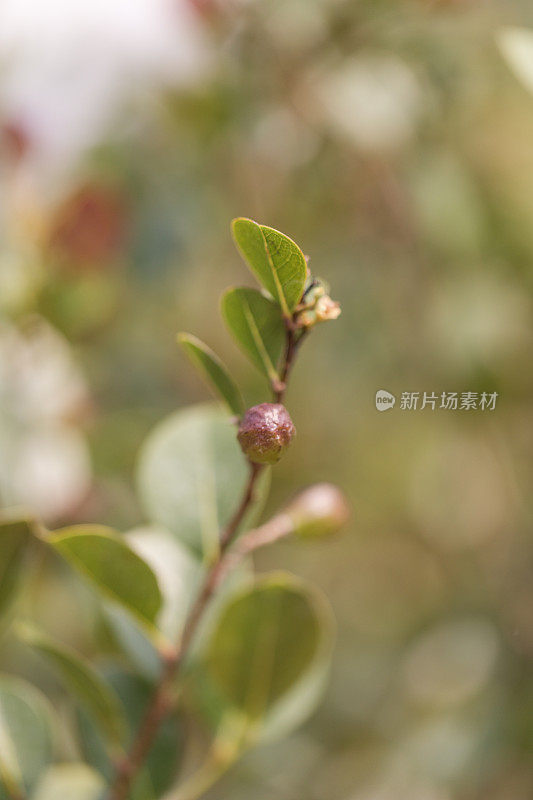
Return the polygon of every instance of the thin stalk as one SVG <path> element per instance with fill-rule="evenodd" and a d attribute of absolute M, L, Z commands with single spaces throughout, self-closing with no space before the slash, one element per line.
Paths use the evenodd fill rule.
<path fill-rule="evenodd" d="M 211 598 L 228 566 L 225 555 L 246 513 L 254 500 L 256 483 L 261 470 L 260 465 L 252 464 L 250 468 L 250 475 L 240 504 L 230 521 L 220 534 L 220 555 L 208 572 L 195 602 L 192 607 L 186 622 L 179 645 L 165 654 L 162 672 L 148 705 L 129 753 L 117 764 L 115 778 L 108 796 L 110 800 L 127 800 L 134 779 L 144 763 L 151 749 L 160 726 L 172 706 L 174 681 L 179 672 L 192 640 Z"/>
<path fill-rule="evenodd" d="M 278 403 L 282 403 L 284 399 L 288 383 L 289 376 L 299 349 L 303 340 L 307 334 L 307 329 L 302 329 L 298 334 L 298 330 L 295 326 L 294 321 L 289 321 L 287 325 L 286 343 L 282 369 L 279 382 L 273 385 L 274 397 L 274 402 Z"/>
<path fill-rule="evenodd" d="M 250 463 L 249 477 L 240 503 L 231 519 L 220 534 L 220 548 L 218 557 L 208 571 L 203 584 L 188 615 L 179 644 L 163 654 L 163 666 L 161 674 L 140 724 L 129 752 L 117 763 L 114 779 L 109 788 L 108 800 L 128 800 L 134 780 L 144 764 L 162 723 L 172 707 L 174 696 L 173 687 L 193 638 L 215 591 L 229 570 L 243 557 L 244 551 L 230 552 L 230 548 L 245 516 L 254 501 L 257 482 L 263 466 Z M 287 382 L 298 349 L 306 332 L 298 334 L 294 326 L 290 323 L 287 327 L 286 345 L 281 373 L 281 384 L 274 389 L 276 402 L 282 402 L 287 386 Z M 273 540 L 281 535 L 276 527 L 276 535 Z M 254 548 L 250 545 L 249 553 Z"/>

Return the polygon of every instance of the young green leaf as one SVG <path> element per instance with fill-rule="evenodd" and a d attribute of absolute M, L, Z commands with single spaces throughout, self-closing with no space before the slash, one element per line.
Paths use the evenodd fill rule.
<path fill-rule="evenodd" d="M 72 762 L 63 764 L 57 764 L 50 767 L 39 782 L 34 794 L 31 800 L 100 800 L 105 788 L 104 780 L 98 773 L 83 763 Z"/>
<path fill-rule="evenodd" d="M 229 520 L 240 500 L 248 479 L 248 468 L 237 443 L 235 427 L 218 408 L 208 405 L 199 405 L 176 412 L 157 426 L 147 440 L 141 451 L 138 470 L 139 493 L 149 519 L 169 530 L 198 556 L 212 558 L 218 550 L 220 530 Z M 270 478 L 269 470 L 265 470 L 258 483 L 259 499 L 265 498 Z"/>
<path fill-rule="evenodd" d="M 193 364 L 199 369 L 207 383 L 219 393 L 230 409 L 236 416 L 240 417 L 244 411 L 244 403 L 239 390 L 223 363 L 211 349 L 195 336 L 185 333 L 178 333 L 178 341 Z"/>
<path fill-rule="evenodd" d="M 119 745 L 123 740 L 125 729 L 125 721 L 122 709 L 116 695 L 89 663 L 67 646 L 55 642 L 46 635 L 27 625 L 20 625 L 19 635 L 25 642 L 41 654 L 59 674 L 64 684 L 94 720 L 112 745 Z"/>
<path fill-rule="evenodd" d="M 56 531 L 48 539 L 49 543 L 83 576 L 88 579 L 99 592 L 123 606 L 143 623 L 154 623 L 162 602 L 160 590 L 155 575 L 151 569 L 127 544 L 113 529 L 97 525 L 78 525 Z"/>
<path fill-rule="evenodd" d="M 222 298 L 221 307 L 224 319 L 230 331 L 243 351 L 257 368 L 272 382 L 279 381 L 279 375 L 276 368 L 286 336 L 285 328 L 277 304 L 256 290 L 245 288 L 236 288 L 227 290 Z"/>
<path fill-rule="evenodd" d="M 279 304 L 285 317 L 290 317 L 294 309 L 302 298 L 307 272 L 307 267 L 304 255 L 300 249 L 289 237 L 269 227 L 260 225 L 250 219 L 238 218 L 232 222 L 233 237 L 246 262 L 261 284 Z"/>
<path fill-rule="evenodd" d="M 275 573 L 246 588 L 233 599 L 222 613 L 207 649 L 205 667 L 207 675 L 222 698 L 247 719 L 257 735 L 263 725 L 267 726 L 287 698 L 293 698 L 316 669 L 317 662 L 329 661 L 331 638 L 331 617 L 322 597 L 289 575 Z M 307 698 L 299 691 L 299 702 L 303 703 Z"/>
<path fill-rule="evenodd" d="M 49 709 L 45 699 L 37 689 L 20 679 L 4 675 L 0 679 L 0 796 L 3 788 L 9 797 L 19 797 L 30 793 L 42 772 L 50 762 L 52 755 L 52 729 Z"/>
<path fill-rule="evenodd" d="M 0 614 L 9 607 L 17 588 L 23 557 L 31 532 L 30 523 L 24 519 L 0 519 Z"/>

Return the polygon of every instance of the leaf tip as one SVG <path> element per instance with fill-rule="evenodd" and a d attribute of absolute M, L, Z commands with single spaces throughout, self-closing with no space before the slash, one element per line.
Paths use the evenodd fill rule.
<path fill-rule="evenodd" d="M 233 218 L 231 222 L 231 227 L 233 231 L 237 225 L 238 227 L 238 224 L 243 223 L 257 225 L 259 224 L 250 218 L 242 216 L 238 216 L 238 217 Z"/>
<path fill-rule="evenodd" d="M 238 247 L 240 248 L 240 236 L 243 229 L 252 228 L 261 231 L 261 226 L 255 221 L 250 218 L 244 217 L 235 217 L 231 223 L 231 230 L 233 238 Z"/>
<path fill-rule="evenodd" d="M 177 344 L 183 348 L 190 344 L 195 338 L 190 334 L 186 332 L 181 331 L 176 334 L 176 340 Z"/>

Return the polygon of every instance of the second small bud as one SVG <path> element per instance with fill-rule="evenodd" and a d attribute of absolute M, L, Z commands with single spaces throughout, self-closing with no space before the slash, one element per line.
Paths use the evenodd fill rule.
<path fill-rule="evenodd" d="M 315 538 L 328 536 L 337 533 L 348 521 L 350 517 L 350 510 L 348 502 L 342 491 L 334 485 L 329 483 L 320 483 L 311 486 L 299 493 L 285 509 L 285 513 L 289 516 L 293 524 L 293 533 L 306 538 Z"/>
<path fill-rule="evenodd" d="M 237 438 L 244 453 L 251 462 L 259 464 L 273 464 L 277 463 L 291 442 L 296 432 L 291 418 L 287 410 L 281 403 L 262 403 L 247 410 L 239 426 Z"/>

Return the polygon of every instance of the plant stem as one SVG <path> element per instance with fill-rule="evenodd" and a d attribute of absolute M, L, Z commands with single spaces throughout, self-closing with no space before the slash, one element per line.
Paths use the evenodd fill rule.
<path fill-rule="evenodd" d="M 257 479 L 263 468 L 261 464 L 250 463 L 250 472 L 249 477 L 240 505 L 232 518 L 222 532 L 220 538 L 220 550 L 222 555 L 232 542 L 237 531 L 248 509 L 254 500 L 254 496 Z"/>
<path fill-rule="evenodd" d="M 303 340 L 307 333 L 307 329 L 302 329 L 298 337 L 297 330 L 293 321 L 287 321 L 287 329 L 285 350 L 282 369 L 279 383 L 273 387 L 274 393 L 274 402 L 279 403 L 283 402 L 288 383 L 289 375 L 295 360 L 296 355 Z"/>
<path fill-rule="evenodd" d="M 173 685 L 200 621 L 213 594 L 225 574 L 231 560 L 227 551 L 245 515 L 255 498 L 256 483 L 262 469 L 261 465 L 251 464 L 249 478 L 241 501 L 235 513 L 221 533 L 220 540 L 220 555 L 208 572 L 198 595 L 187 618 L 179 645 L 165 655 L 163 669 L 129 752 L 117 765 L 115 778 L 110 788 L 109 800 L 127 800 L 134 779 L 144 763 L 150 751 L 160 726 L 172 705 Z"/>
<path fill-rule="evenodd" d="M 230 555 L 235 559 L 240 559 L 260 548 L 273 543 L 288 536 L 293 532 L 295 525 L 289 514 L 282 512 L 271 519 L 261 526 L 246 533 L 239 541 L 234 551 Z"/>
<path fill-rule="evenodd" d="M 231 567 L 243 557 L 245 553 L 255 549 L 250 535 L 244 538 L 242 546 L 235 554 L 229 551 L 241 523 L 254 500 L 257 481 L 263 467 L 257 464 L 250 463 L 250 473 L 240 504 L 232 517 L 220 534 L 220 547 L 217 559 L 210 568 L 185 623 L 180 643 L 164 655 L 162 671 L 129 752 L 117 765 L 114 779 L 109 789 L 108 800 L 128 800 L 133 781 L 145 762 L 161 725 L 172 705 L 174 682 L 181 668 L 197 628 L 216 589 Z M 282 402 L 286 391 L 288 378 L 298 349 L 305 334 L 304 330 L 298 337 L 294 324 L 288 324 L 285 351 L 281 373 L 281 383 L 275 389 L 275 402 Z M 253 533 L 258 537 L 257 546 L 273 541 L 288 533 L 286 519 L 280 526 L 279 521 L 269 529 L 269 523 Z"/>

